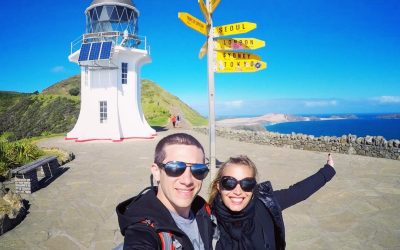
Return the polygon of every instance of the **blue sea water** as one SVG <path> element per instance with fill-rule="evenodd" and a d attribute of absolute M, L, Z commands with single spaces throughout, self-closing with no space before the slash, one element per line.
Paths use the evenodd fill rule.
<path fill-rule="evenodd" d="M 400 139 L 400 119 L 381 119 L 375 114 L 364 114 L 360 115 L 355 115 L 359 118 L 355 119 L 329 120 L 321 121 L 305 121 L 281 123 L 272 125 L 267 125 L 266 127 L 268 131 L 289 134 L 293 132 L 317 136 L 339 136 L 351 134 L 360 137 L 365 137 L 366 135 L 375 136 L 383 136 L 386 140 L 395 139 Z M 316 115 L 320 117 L 326 117 L 328 116 Z"/>

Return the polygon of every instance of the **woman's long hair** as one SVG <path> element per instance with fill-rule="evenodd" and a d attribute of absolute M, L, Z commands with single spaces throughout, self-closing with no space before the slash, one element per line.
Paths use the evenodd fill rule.
<path fill-rule="evenodd" d="M 242 165 L 247 166 L 251 168 L 253 173 L 253 177 L 257 178 L 258 174 L 257 168 L 255 164 L 245 155 L 241 155 L 234 157 L 230 157 L 228 160 L 223 163 L 219 169 L 215 178 L 212 182 L 210 186 L 209 195 L 209 204 L 212 204 L 219 191 L 218 190 L 218 184 L 220 180 L 223 176 L 224 170 L 231 165 Z"/>

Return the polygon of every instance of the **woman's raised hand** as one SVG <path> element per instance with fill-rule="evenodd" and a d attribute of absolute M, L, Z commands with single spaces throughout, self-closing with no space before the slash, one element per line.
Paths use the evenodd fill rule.
<path fill-rule="evenodd" d="M 333 167 L 334 167 L 334 162 L 331 154 L 329 152 L 328 157 L 327 164 Z"/>

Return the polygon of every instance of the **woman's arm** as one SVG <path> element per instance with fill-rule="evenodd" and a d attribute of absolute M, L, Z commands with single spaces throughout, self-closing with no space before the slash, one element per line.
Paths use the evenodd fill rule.
<path fill-rule="evenodd" d="M 334 164 L 331 156 L 329 153 L 327 163 L 318 172 L 299 182 L 293 185 L 286 189 L 274 191 L 274 195 L 278 201 L 281 208 L 283 210 L 304 200 L 309 197 L 317 191 L 329 181 L 332 179 L 336 172 L 333 166 Z"/>

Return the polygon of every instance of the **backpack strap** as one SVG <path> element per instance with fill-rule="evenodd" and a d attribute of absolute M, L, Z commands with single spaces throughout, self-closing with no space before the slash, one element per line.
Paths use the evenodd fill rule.
<path fill-rule="evenodd" d="M 209 216 L 213 215 L 212 214 L 210 205 L 206 202 L 205 202 L 204 206 L 206 211 Z"/>
<path fill-rule="evenodd" d="M 212 248 L 215 249 L 216 249 L 216 245 L 220 237 L 220 232 L 219 230 L 216 216 L 213 213 L 212 215 L 212 211 L 210 205 L 206 202 L 204 206 L 205 208 L 206 213 L 209 215 L 211 220 L 214 225 L 214 232 L 212 238 Z"/>
<path fill-rule="evenodd" d="M 161 232 L 157 232 L 161 242 L 161 249 L 164 250 L 182 250 L 182 246 L 180 242 L 174 237 L 172 233 L 168 231 L 166 232 L 159 231 Z M 140 222 L 143 223 L 150 227 L 155 228 L 155 226 L 153 222 L 147 219 Z"/>

